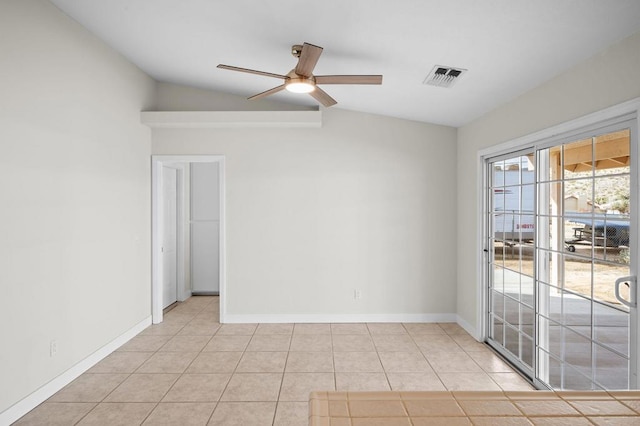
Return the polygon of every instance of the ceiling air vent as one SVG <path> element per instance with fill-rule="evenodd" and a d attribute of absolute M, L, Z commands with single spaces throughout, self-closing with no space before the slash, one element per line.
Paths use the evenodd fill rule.
<path fill-rule="evenodd" d="M 446 66 L 436 65 L 431 71 L 423 83 L 424 84 L 448 88 L 452 87 L 453 85 L 467 70 L 465 69 Z"/>

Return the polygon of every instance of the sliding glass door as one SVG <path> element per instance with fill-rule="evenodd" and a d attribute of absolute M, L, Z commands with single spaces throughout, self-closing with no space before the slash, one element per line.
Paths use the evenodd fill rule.
<path fill-rule="evenodd" d="M 634 129 L 630 121 L 580 134 L 563 140 L 547 141 L 528 150 L 487 160 L 487 224 L 488 342 L 539 385 L 555 389 L 627 389 L 636 387 L 636 273 L 637 227 L 635 206 L 637 194 Z"/>

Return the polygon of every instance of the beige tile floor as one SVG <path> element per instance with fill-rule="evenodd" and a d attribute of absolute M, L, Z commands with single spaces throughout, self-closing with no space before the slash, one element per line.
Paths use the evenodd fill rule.
<path fill-rule="evenodd" d="M 166 314 L 164 323 L 149 327 L 18 421 L 17 425 L 243 425 L 288 425 L 299 426 L 308 424 L 310 391 L 393 391 L 474 390 L 497 391 L 532 390 L 531 386 L 484 345 L 477 342 L 456 324 L 399 324 L 395 323 L 343 324 L 219 324 L 218 297 L 192 297 Z"/>
<path fill-rule="evenodd" d="M 594 392 L 566 391 L 555 392 L 545 391 L 456 391 L 449 392 L 437 391 L 408 392 L 398 391 L 366 392 L 352 392 L 333 391 L 329 392 L 313 392 L 310 396 L 310 426 L 363 426 L 384 425 L 403 426 L 436 425 L 488 425 L 492 426 L 505 425 L 636 425 L 640 424 L 640 392 L 634 391 L 611 392 L 599 391 Z"/>

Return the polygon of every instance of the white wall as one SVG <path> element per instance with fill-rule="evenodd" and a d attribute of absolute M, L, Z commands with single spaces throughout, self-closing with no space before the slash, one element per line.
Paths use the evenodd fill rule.
<path fill-rule="evenodd" d="M 436 318 L 432 314 L 455 314 L 455 237 L 456 233 L 455 200 L 455 175 L 456 129 L 348 111 L 332 108 L 324 111 L 322 129 L 153 129 L 153 154 L 226 155 L 226 184 L 227 308 L 228 320 L 291 320 Z M 362 291 L 362 300 L 354 300 L 354 289 Z"/>
<path fill-rule="evenodd" d="M 161 111 L 255 111 L 264 110 L 269 111 L 314 110 L 318 107 L 299 106 L 275 101 L 267 98 L 249 102 L 244 98 L 238 96 L 220 92 L 213 92 L 192 87 L 163 82 L 158 82 L 156 104 L 154 110 Z M 211 73 L 230 73 L 231 71 L 215 69 Z M 274 80 L 277 84 L 278 80 Z"/>
<path fill-rule="evenodd" d="M 153 104 L 154 82 L 46 1 L 26 0 L 3 0 L 0 4 L 0 244 L 0 413 L 150 316 L 150 130 L 139 123 L 139 111 Z M 58 355 L 50 357 L 50 341 L 56 339 L 58 344 Z"/>
<path fill-rule="evenodd" d="M 478 192 L 476 183 L 479 169 L 478 150 L 517 138 L 623 102 L 640 96 L 640 32 L 614 45 L 590 59 L 494 111 L 459 129 L 457 161 L 458 241 L 457 311 L 462 319 L 473 326 L 477 326 L 477 290 L 480 283 L 476 263 L 478 256 L 476 241 L 478 233 L 478 218 L 481 212 L 478 208 Z"/>

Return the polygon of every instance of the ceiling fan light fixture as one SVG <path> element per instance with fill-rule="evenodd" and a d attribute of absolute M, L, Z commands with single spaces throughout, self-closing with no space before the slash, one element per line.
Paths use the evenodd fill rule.
<path fill-rule="evenodd" d="M 290 78 L 288 82 L 286 83 L 285 87 L 289 92 L 296 93 L 309 93 L 315 91 L 315 86 L 314 82 L 310 79 L 304 78 Z"/>

